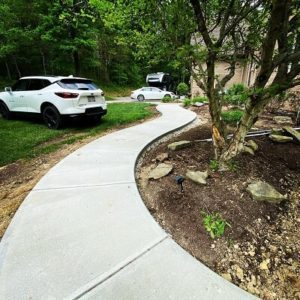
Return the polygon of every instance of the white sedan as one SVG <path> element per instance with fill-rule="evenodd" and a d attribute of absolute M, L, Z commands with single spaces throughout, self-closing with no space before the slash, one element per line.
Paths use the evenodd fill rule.
<path fill-rule="evenodd" d="M 160 100 L 164 98 L 165 97 L 167 97 L 175 99 L 177 97 L 176 96 L 173 92 L 161 90 L 161 89 L 154 87 L 143 87 L 132 92 L 131 97 L 131 99 L 135 99 L 139 101 L 150 100 Z"/>

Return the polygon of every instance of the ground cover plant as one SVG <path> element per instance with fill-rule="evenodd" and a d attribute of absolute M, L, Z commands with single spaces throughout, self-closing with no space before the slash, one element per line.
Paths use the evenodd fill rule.
<path fill-rule="evenodd" d="M 241 119 L 244 113 L 242 110 L 236 109 L 230 109 L 232 110 L 224 111 L 223 111 L 221 115 L 224 122 L 229 125 L 237 125 L 238 123 Z"/>
<path fill-rule="evenodd" d="M 130 123 L 152 116 L 153 112 L 149 109 L 151 105 L 144 103 L 113 103 L 108 105 L 108 114 L 102 120 L 100 124 L 96 126 L 92 124 L 84 122 L 68 122 L 66 126 L 63 130 L 50 130 L 45 127 L 43 123 L 36 120 L 8 120 L 0 119 L 0 166 L 2 166 L 23 158 L 32 158 L 44 153 L 49 153 L 55 151 L 64 144 L 71 144 L 78 140 L 93 136 L 111 128 Z"/>

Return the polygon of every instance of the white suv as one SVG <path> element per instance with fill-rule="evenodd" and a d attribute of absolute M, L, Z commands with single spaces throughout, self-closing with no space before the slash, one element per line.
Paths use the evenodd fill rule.
<path fill-rule="evenodd" d="M 13 113 L 26 113 L 41 114 L 44 121 L 47 126 L 52 129 L 58 129 L 62 124 L 65 116 L 73 117 L 82 116 L 86 116 L 95 120 L 100 120 L 102 116 L 108 113 L 103 91 L 96 86 L 91 80 L 84 78 L 53 76 L 31 76 L 21 78 L 11 87 L 6 87 L 4 92 L 0 92 L 0 113 L 3 118 L 9 119 Z"/>

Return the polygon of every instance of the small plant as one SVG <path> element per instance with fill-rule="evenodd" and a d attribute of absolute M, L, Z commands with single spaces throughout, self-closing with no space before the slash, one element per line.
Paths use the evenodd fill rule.
<path fill-rule="evenodd" d="M 249 92 L 247 88 L 241 83 L 239 83 L 234 85 L 228 89 L 224 97 L 225 104 L 226 103 L 236 105 L 244 104 L 249 96 Z"/>
<path fill-rule="evenodd" d="M 187 94 L 189 90 L 189 88 L 187 84 L 183 82 L 182 82 L 180 83 L 179 83 L 177 87 L 177 91 L 180 96 L 183 96 Z"/>
<path fill-rule="evenodd" d="M 173 102 L 173 99 L 170 97 L 164 97 L 162 100 L 163 103 L 168 103 Z"/>
<path fill-rule="evenodd" d="M 237 171 L 239 167 L 238 166 L 237 162 L 233 161 L 231 161 L 227 163 L 227 165 L 230 171 Z"/>
<path fill-rule="evenodd" d="M 202 212 L 203 223 L 206 230 L 210 235 L 212 239 L 221 237 L 224 233 L 226 225 L 227 226 L 231 227 L 229 223 L 221 217 L 219 213 L 214 214 L 210 214 L 203 211 Z"/>
<path fill-rule="evenodd" d="M 198 102 L 202 103 L 206 103 L 208 102 L 208 98 L 204 96 L 196 96 L 198 97 L 194 97 L 192 100 L 193 103 L 197 103 Z"/>
<path fill-rule="evenodd" d="M 210 163 L 209 166 L 212 171 L 217 171 L 219 168 L 219 162 L 217 160 L 213 159 L 209 161 L 211 162 Z"/>
<path fill-rule="evenodd" d="M 222 118 L 225 123 L 230 125 L 234 125 L 238 123 L 242 117 L 244 113 L 242 110 L 228 110 L 230 111 L 225 111 L 221 113 Z"/>
<path fill-rule="evenodd" d="M 188 98 L 185 98 L 183 101 L 183 106 L 186 107 L 190 106 L 192 104 L 192 100 Z"/>

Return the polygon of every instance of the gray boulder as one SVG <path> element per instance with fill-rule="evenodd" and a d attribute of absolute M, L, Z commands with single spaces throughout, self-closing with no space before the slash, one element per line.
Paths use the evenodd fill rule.
<path fill-rule="evenodd" d="M 273 203 L 279 203 L 283 200 L 287 200 L 287 196 L 282 194 L 277 191 L 274 187 L 267 183 L 262 181 L 257 181 L 248 185 L 247 190 L 251 195 L 254 200 L 261 201 L 265 201 Z"/>
<path fill-rule="evenodd" d="M 280 135 L 271 134 L 270 136 L 269 134 L 269 137 L 272 141 L 280 143 L 285 143 L 293 141 L 293 138 L 291 137 Z"/>
<path fill-rule="evenodd" d="M 245 146 L 244 145 L 242 152 L 247 154 L 254 155 L 255 154 L 253 149 L 251 147 Z"/>
<path fill-rule="evenodd" d="M 256 142 L 252 140 L 249 140 L 246 142 L 246 146 L 251 148 L 253 151 L 257 151 L 258 150 L 258 146 Z"/>
<path fill-rule="evenodd" d="M 163 177 L 169 174 L 173 169 L 173 165 L 162 163 L 155 168 L 149 172 L 148 178 L 151 179 L 158 179 Z"/>
<path fill-rule="evenodd" d="M 287 126 L 286 126 L 282 128 L 284 129 L 283 130 L 293 137 L 296 141 L 300 142 L 300 133 L 291 127 Z"/>
<path fill-rule="evenodd" d="M 208 177 L 208 171 L 203 172 L 199 171 L 194 171 L 188 170 L 185 176 L 194 182 L 198 184 L 201 184 L 206 185 L 206 180 Z"/>
<path fill-rule="evenodd" d="M 158 155 L 155 160 L 161 162 L 162 162 L 168 159 L 169 156 L 168 153 L 162 153 Z"/>
<path fill-rule="evenodd" d="M 282 125 L 293 125 L 293 122 L 291 118 L 286 116 L 275 116 L 273 119 L 277 124 Z"/>
<path fill-rule="evenodd" d="M 175 142 L 173 143 L 168 145 L 168 149 L 175 151 L 176 150 L 182 149 L 187 147 L 192 143 L 189 141 L 184 140 L 182 141 Z"/>
<path fill-rule="evenodd" d="M 272 128 L 271 130 L 271 134 L 279 135 L 283 135 L 283 129 L 281 128 Z"/>

